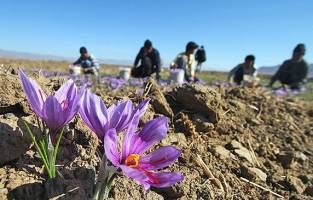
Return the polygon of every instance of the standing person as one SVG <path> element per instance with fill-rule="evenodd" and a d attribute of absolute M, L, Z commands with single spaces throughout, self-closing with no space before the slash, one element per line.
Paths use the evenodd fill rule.
<path fill-rule="evenodd" d="M 202 65 L 206 60 L 206 53 L 204 47 L 205 46 L 201 46 L 196 52 L 195 57 L 196 62 L 197 60 L 196 72 L 200 72 L 201 70 Z"/>
<path fill-rule="evenodd" d="M 154 73 L 156 73 L 156 79 L 159 80 L 160 78 L 160 56 L 158 50 L 152 47 L 152 42 L 149 40 L 144 41 L 144 45 L 140 50 L 137 55 L 134 62 L 134 65 L 131 71 L 131 75 L 134 77 L 138 78 L 142 78 L 151 76 Z M 139 62 L 140 60 L 140 64 L 138 67 Z"/>
<path fill-rule="evenodd" d="M 171 69 L 175 69 L 175 68 L 179 69 L 183 69 L 185 73 L 185 79 L 188 83 L 189 82 L 195 81 L 195 57 L 194 53 L 198 46 L 195 42 L 191 41 L 187 43 L 185 51 L 177 55 L 177 56 L 171 64 L 170 67 Z"/>
<path fill-rule="evenodd" d="M 256 70 L 254 66 L 255 60 L 255 56 L 253 55 L 247 55 L 245 58 L 245 59 L 244 63 L 239 64 L 231 70 L 228 76 L 228 80 L 229 82 L 233 82 L 239 85 L 243 82 L 245 74 L 253 78 L 254 77 L 257 75 Z"/>
<path fill-rule="evenodd" d="M 90 54 L 88 52 L 86 48 L 87 47 L 81 47 L 79 51 L 80 53 L 80 57 L 72 64 L 75 65 L 80 65 L 84 74 L 95 74 L 97 75 L 99 70 L 99 66 L 94 57 Z"/>
<path fill-rule="evenodd" d="M 295 90 L 300 89 L 303 85 L 308 74 L 308 70 L 309 66 L 307 62 L 302 58 L 305 54 L 305 45 L 301 43 L 295 47 L 293 51 L 292 58 L 285 61 L 283 63 L 279 68 L 277 72 L 273 75 L 269 84 L 270 88 L 278 79 L 283 85 L 287 85 L 290 89 Z"/>

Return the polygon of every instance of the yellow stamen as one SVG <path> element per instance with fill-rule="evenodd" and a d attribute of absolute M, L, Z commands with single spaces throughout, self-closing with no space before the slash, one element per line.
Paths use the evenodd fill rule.
<path fill-rule="evenodd" d="M 134 168 L 138 166 L 139 164 L 140 155 L 136 154 L 132 154 L 128 156 L 125 160 L 125 165 L 129 167 Z"/>

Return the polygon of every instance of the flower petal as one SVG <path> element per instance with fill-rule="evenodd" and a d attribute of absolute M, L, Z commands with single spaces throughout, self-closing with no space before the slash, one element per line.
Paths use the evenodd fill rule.
<path fill-rule="evenodd" d="M 50 130 L 53 131 L 53 134 L 65 125 L 64 115 L 64 111 L 63 111 L 61 106 L 57 99 L 54 96 L 50 95 L 52 96 L 48 96 L 43 108 L 43 119 L 46 123 Z"/>
<path fill-rule="evenodd" d="M 64 102 L 65 100 L 69 101 L 73 101 L 75 99 L 77 91 L 77 88 L 74 83 L 72 79 L 70 79 L 56 91 L 54 95 L 57 100 L 58 100 L 60 104 Z"/>
<path fill-rule="evenodd" d="M 120 160 L 120 156 L 118 150 L 118 146 L 116 130 L 114 129 L 109 129 L 106 133 L 103 141 L 104 143 L 104 148 L 106 156 L 112 163 L 113 165 L 118 166 L 120 165 L 119 160 Z"/>
<path fill-rule="evenodd" d="M 133 146 L 136 146 L 136 151 L 134 151 L 138 154 L 141 154 L 145 152 L 145 151 L 156 143 L 163 139 L 166 136 L 168 128 L 168 121 L 166 117 L 158 117 L 146 123 L 143 128 L 139 133 L 138 136 L 139 136 L 141 141 L 135 145 Z"/>
<path fill-rule="evenodd" d="M 85 91 L 84 98 L 83 98 L 81 107 L 79 111 L 80 115 L 84 122 L 92 131 L 96 133 L 101 140 L 103 140 L 104 135 L 108 128 L 107 112 L 106 107 L 102 101 L 100 97 L 94 94 L 88 90 Z"/>
<path fill-rule="evenodd" d="M 139 111 L 138 114 L 140 119 L 142 116 L 143 116 L 147 109 L 150 101 L 150 99 L 146 99 L 142 101 L 141 102 L 137 107 L 134 114 L 136 114 L 137 109 Z"/>
<path fill-rule="evenodd" d="M 122 153 L 121 162 L 124 162 L 125 160 L 130 154 L 135 153 L 136 145 L 141 143 L 141 140 L 138 135 L 135 131 L 138 125 L 139 120 L 138 119 L 137 120 L 138 116 L 137 114 L 137 118 L 133 118 L 128 127 L 125 135 L 123 139 L 122 148 Z"/>
<path fill-rule="evenodd" d="M 122 132 L 128 125 L 133 116 L 132 117 L 133 107 L 132 101 L 128 100 L 126 101 L 121 103 L 119 102 L 114 108 L 116 109 L 110 109 L 110 114 L 108 115 L 112 117 L 109 118 L 110 124 L 110 128 L 115 128 L 117 132 L 118 133 Z"/>
<path fill-rule="evenodd" d="M 146 111 L 147 108 L 149 103 L 150 99 L 145 99 L 147 100 L 142 101 L 138 106 L 137 108 L 133 110 L 133 113 L 131 117 L 132 122 L 128 124 L 132 124 L 131 129 L 127 130 L 130 131 L 131 131 L 135 132 L 137 127 L 139 123 L 140 118 L 143 116 Z"/>
<path fill-rule="evenodd" d="M 68 106 L 66 110 L 66 123 L 68 123 L 75 115 L 79 110 L 82 104 L 82 103 L 86 89 L 84 85 L 83 88 L 82 86 L 78 92 L 77 93 L 77 89 L 76 89 L 72 89 L 75 90 L 75 95 L 68 97 Z M 71 93 L 73 92 L 69 90 L 69 93 Z M 76 86 L 74 87 L 76 88 Z"/>
<path fill-rule="evenodd" d="M 112 104 L 107 110 L 108 119 L 111 119 L 113 115 L 116 108 L 116 105 L 114 104 Z"/>
<path fill-rule="evenodd" d="M 43 110 L 43 105 L 46 99 L 46 95 L 45 94 L 38 84 L 35 81 L 28 78 L 23 71 L 23 70 L 20 69 L 19 71 L 19 75 L 22 82 L 22 85 L 26 95 L 28 101 L 33 111 L 41 118 L 43 117 L 42 108 Z"/>
<path fill-rule="evenodd" d="M 160 117 L 150 121 L 146 123 L 142 130 L 141 130 L 138 135 L 135 131 L 137 127 L 139 115 L 136 115 L 136 117 L 134 117 L 129 125 L 123 140 L 122 149 L 122 153 L 121 162 L 122 162 L 131 154 L 141 154 L 150 147 L 159 141 L 164 138 L 167 132 L 167 126 L 168 126 L 166 117 Z"/>
<path fill-rule="evenodd" d="M 176 183 L 183 180 L 184 176 L 180 173 L 174 172 L 164 172 L 158 173 L 147 171 L 142 170 L 135 168 L 131 168 L 124 165 L 121 165 L 120 167 L 125 175 L 128 177 L 133 179 L 138 183 L 144 186 L 145 190 L 149 190 L 151 186 L 159 188 L 165 188 L 175 184 Z"/>
<path fill-rule="evenodd" d="M 154 187 L 161 188 L 165 188 L 175 184 L 176 183 L 181 181 L 185 178 L 184 177 L 181 173 L 175 172 L 170 172 L 152 173 L 151 171 L 150 176 L 154 177 L 153 178 L 153 182 L 151 179 L 145 184 L 148 184 Z M 157 182 L 159 183 L 154 183 Z"/>
<path fill-rule="evenodd" d="M 120 167 L 125 175 L 130 178 L 134 179 L 137 183 L 143 185 L 146 190 L 148 190 L 150 188 L 150 184 L 148 184 L 149 179 L 148 178 L 143 172 L 138 170 L 138 169 L 128 167 L 124 165 L 121 165 Z"/>
<path fill-rule="evenodd" d="M 161 169 L 170 165 L 171 164 L 180 156 L 181 152 L 181 151 L 173 146 L 164 146 L 166 147 L 161 147 L 149 154 L 140 158 L 139 163 L 140 168 L 147 170 L 156 170 Z"/>

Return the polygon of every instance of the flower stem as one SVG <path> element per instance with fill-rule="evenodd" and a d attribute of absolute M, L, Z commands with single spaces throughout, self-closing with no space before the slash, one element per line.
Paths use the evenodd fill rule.
<path fill-rule="evenodd" d="M 48 157 L 50 172 L 51 176 L 48 178 L 55 178 L 55 165 L 53 161 L 54 147 L 53 145 L 49 134 L 46 135 L 47 139 L 47 147 Z"/>
<path fill-rule="evenodd" d="M 53 146 L 51 138 L 51 134 L 48 134 L 46 135 L 47 139 L 47 144 L 48 158 L 50 171 L 51 177 L 48 178 L 55 178 L 56 176 L 56 167 L 55 167 L 57 156 L 58 150 L 60 143 L 64 130 L 64 128 L 62 128 L 60 133 L 58 134 L 57 139 L 55 146 Z"/>
<path fill-rule="evenodd" d="M 108 198 L 109 193 L 111 189 L 112 182 L 115 176 L 116 168 L 108 165 L 107 157 L 104 154 L 101 161 L 98 174 L 97 181 L 95 188 L 94 193 L 92 200 L 103 200 Z"/>
<path fill-rule="evenodd" d="M 49 166 L 48 161 L 45 157 L 43 152 L 42 151 L 42 150 L 38 144 L 35 137 L 30 128 L 27 122 L 25 120 L 24 123 L 27 129 L 27 131 L 33 142 L 41 158 L 48 173 L 49 178 L 50 177 L 53 175 L 51 175 Z M 45 151 L 44 148 L 43 151 Z"/>
<path fill-rule="evenodd" d="M 100 195 L 99 200 L 104 200 L 108 198 L 109 194 L 110 191 L 112 187 L 112 183 L 116 174 L 116 170 L 112 170 L 109 166 L 107 169 L 108 173 L 108 177 L 107 177 L 105 186 L 103 187 L 102 188 Z"/>
<path fill-rule="evenodd" d="M 41 150 L 43 153 L 44 159 L 47 160 L 48 160 L 48 155 L 46 149 L 47 149 L 45 139 L 44 140 L 43 138 L 39 140 L 39 145 L 40 143 Z"/>
<path fill-rule="evenodd" d="M 97 181 L 95 188 L 94 193 L 92 200 L 98 200 L 99 198 L 99 196 L 101 192 L 101 190 L 106 180 L 105 181 L 106 177 L 106 170 L 105 170 L 107 163 L 107 159 L 105 155 L 104 154 L 100 162 L 99 170 L 98 174 Z"/>

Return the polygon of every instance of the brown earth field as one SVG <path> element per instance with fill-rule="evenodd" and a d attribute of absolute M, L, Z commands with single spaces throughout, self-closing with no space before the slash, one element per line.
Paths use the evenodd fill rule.
<path fill-rule="evenodd" d="M 117 101 L 131 99 L 136 105 L 145 98 L 151 99 L 148 109 L 140 121 L 141 126 L 146 122 L 161 115 L 169 117 L 169 128 L 167 136 L 158 144 L 154 148 L 167 145 L 174 145 L 182 150 L 182 155 L 175 163 L 164 170 L 181 172 L 185 177 L 183 181 L 169 188 L 145 190 L 132 180 L 119 173 L 113 182 L 113 186 L 108 199 L 147 199 L 151 200 L 174 199 L 186 200 L 195 199 L 313 199 L 313 102 L 294 99 L 279 99 L 258 88 L 228 87 L 207 86 L 192 84 L 185 84 L 181 86 L 159 86 L 152 80 L 148 80 L 144 88 L 132 87 L 126 87 L 114 92 L 103 86 L 99 85 L 92 90 L 101 97 L 108 107 Z M 102 141 L 98 140 L 97 136 L 86 127 L 78 115 L 69 124 L 66 128 L 66 132 L 61 142 L 57 161 L 58 177 L 52 180 L 48 180 L 35 148 L 26 132 L 24 121 L 28 122 L 36 135 L 38 129 L 35 114 L 31 111 L 20 83 L 16 67 L 20 64 L 11 65 L 9 70 L 9 63 L 4 63 L 6 67 L 0 69 L 0 199 L 91 199 L 95 179 L 99 166 L 99 154 L 103 153 Z M 59 77 L 45 78 L 35 73 L 27 74 L 37 81 L 47 93 L 52 93 L 60 87 L 65 79 Z M 144 89 L 144 94 L 138 94 L 138 89 Z"/>

